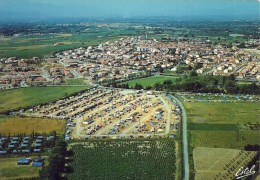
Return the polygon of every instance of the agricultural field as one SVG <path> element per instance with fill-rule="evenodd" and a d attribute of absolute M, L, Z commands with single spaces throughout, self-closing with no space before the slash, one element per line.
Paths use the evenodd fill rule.
<path fill-rule="evenodd" d="M 34 132 L 35 133 L 44 133 L 48 134 L 52 132 L 52 131 L 56 131 L 56 133 L 60 135 L 64 133 L 66 124 L 66 121 L 62 120 L 44 118 L 26 117 L 12 116 L 0 116 L 0 134 L 6 136 L 11 135 L 11 136 L 19 134 L 23 134 L 30 135 Z"/>
<path fill-rule="evenodd" d="M 87 89 L 89 87 L 78 87 L 72 86 L 70 87 L 37 87 L 23 88 L 8 90 L 4 90 L 0 91 L 0 113 L 18 108 L 32 106 L 37 104 L 44 103 L 50 101 L 56 100 L 65 96 Z"/>
<path fill-rule="evenodd" d="M 118 33 L 114 34 L 108 31 L 107 34 L 110 34 L 110 36 L 103 37 L 102 35 L 107 32 L 103 32 L 90 33 L 84 33 L 77 34 L 79 33 L 67 34 L 55 34 L 33 35 L 24 35 L 17 37 L 0 37 L 1 46 L 0 51 L 0 58 L 9 57 L 15 56 L 21 58 L 30 58 L 35 56 L 39 57 L 43 57 L 54 52 L 66 49 L 70 49 L 88 46 L 91 45 L 97 45 L 102 42 L 111 41 L 115 40 L 120 38 Z"/>
<path fill-rule="evenodd" d="M 141 84 L 145 89 L 148 86 L 153 86 L 157 83 L 161 84 L 166 80 L 170 80 L 174 82 L 178 77 L 172 76 L 153 76 L 151 77 L 143 78 L 129 81 L 127 82 L 129 86 L 130 87 L 134 87 L 136 83 L 139 84 Z"/>
<path fill-rule="evenodd" d="M 71 165 L 73 169 L 73 173 L 68 175 L 68 179 L 139 179 L 174 179 L 175 175 L 175 146 L 174 140 L 168 139 L 162 139 L 157 141 L 97 141 L 87 142 L 71 146 L 71 150 L 75 153 Z"/>
<path fill-rule="evenodd" d="M 3 180 L 11 180 L 19 178 L 19 179 L 36 178 L 39 176 L 39 173 L 38 173 L 41 168 L 37 167 L 33 167 L 30 165 L 17 165 L 17 161 L 22 158 L 18 158 L 14 157 L 16 158 L 0 158 L 0 179 Z"/>
<path fill-rule="evenodd" d="M 252 145 L 256 144 L 259 144 L 260 135 L 260 131 L 240 131 L 210 130 L 192 130 L 191 132 L 190 130 L 191 141 L 190 145 L 193 147 L 203 147 L 220 148 L 224 148 L 243 149 L 246 145 L 250 144 Z"/>
<path fill-rule="evenodd" d="M 257 153 L 258 152 L 250 151 L 245 151 L 232 149 L 212 148 L 208 148 L 198 147 L 193 150 L 193 157 L 195 172 L 195 180 L 208 179 L 235 179 L 235 173 L 242 167 L 247 167 L 248 164 L 256 157 Z"/>
<path fill-rule="evenodd" d="M 189 122 L 196 123 L 220 124 L 237 124 L 237 123 L 241 124 L 248 123 L 248 122 L 255 123 L 259 122 L 260 116 L 260 104 L 259 102 L 255 103 L 246 102 L 236 103 L 228 103 L 220 102 L 222 103 L 217 102 L 212 103 L 202 102 L 185 102 L 185 106 L 189 117 Z"/>
<path fill-rule="evenodd" d="M 221 102 L 185 102 L 185 106 L 188 114 L 188 128 L 189 130 L 191 143 L 189 144 L 193 147 L 207 147 L 224 148 L 243 149 L 245 145 L 252 144 L 259 144 L 260 133 L 259 130 L 260 126 L 258 120 L 259 122 L 260 114 L 259 103 L 245 102 L 235 103 L 227 102 L 229 103 Z"/>

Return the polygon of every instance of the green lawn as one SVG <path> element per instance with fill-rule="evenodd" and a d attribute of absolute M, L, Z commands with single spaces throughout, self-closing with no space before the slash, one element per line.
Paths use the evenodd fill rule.
<path fill-rule="evenodd" d="M 0 158 L 0 179 L 2 180 L 13 179 L 17 179 L 17 178 L 21 179 L 34 178 L 38 177 L 38 173 L 41 168 L 33 167 L 30 165 L 23 166 L 19 166 L 18 167 L 17 162 L 20 158 Z"/>
<path fill-rule="evenodd" d="M 21 107 L 26 107 L 50 101 L 56 100 L 70 94 L 84 90 L 88 88 L 87 86 L 85 87 L 79 87 L 73 86 L 75 87 L 69 86 L 71 87 L 36 87 L 24 88 L 0 91 L 0 113 L 6 111 L 14 109 Z"/>
<path fill-rule="evenodd" d="M 148 86 L 153 86 L 157 83 L 162 84 L 165 80 L 169 80 L 173 81 L 177 79 L 179 77 L 171 76 L 152 76 L 150 77 L 144 78 L 132 80 L 127 82 L 129 85 L 129 87 L 131 87 L 135 86 L 136 83 L 141 84 L 145 89 Z"/>

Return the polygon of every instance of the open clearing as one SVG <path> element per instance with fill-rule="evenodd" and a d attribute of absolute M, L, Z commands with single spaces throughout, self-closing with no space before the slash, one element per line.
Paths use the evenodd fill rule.
<path fill-rule="evenodd" d="M 56 100 L 65 96 L 67 96 L 70 94 L 84 90 L 88 88 L 87 86 L 85 87 L 70 86 L 66 87 L 39 87 L 21 88 L 17 89 L 7 90 L 0 91 L 0 113 L 10 110 L 15 109 L 22 107 L 25 107 L 34 105 L 47 102 L 50 101 Z"/>
<path fill-rule="evenodd" d="M 152 76 L 150 77 L 144 78 L 133 80 L 127 82 L 129 86 L 130 87 L 134 87 L 136 83 L 141 84 L 145 89 L 148 86 L 153 86 L 157 83 L 161 84 L 166 80 L 170 80 L 172 81 L 177 80 L 175 79 L 179 77 L 171 76 Z"/>
<path fill-rule="evenodd" d="M 45 118 L 38 118 L 26 117 L 6 116 L 0 116 L 0 134 L 3 135 L 8 136 L 10 132 L 10 135 L 21 134 L 31 135 L 33 133 L 31 132 L 38 133 L 49 133 L 52 131 L 56 131 L 56 133 L 60 135 L 64 133 L 64 130 L 66 125 L 66 121 L 62 120 L 49 119 Z"/>
<path fill-rule="evenodd" d="M 11 180 L 19 178 L 19 179 L 32 178 L 38 177 L 38 171 L 42 168 L 33 167 L 30 165 L 17 165 L 17 161 L 22 158 L 0 158 L 0 179 L 3 180 Z"/>
<path fill-rule="evenodd" d="M 171 139 L 162 139 L 157 141 L 109 141 L 100 141 L 86 142 L 81 144 L 73 145 L 71 149 L 75 152 L 72 163 L 73 173 L 68 175 L 68 179 L 174 179 L 175 175 L 175 142 Z"/>
<path fill-rule="evenodd" d="M 200 148 L 196 148 L 193 150 L 193 154 L 195 173 L 195 180 L 208 179 L 235 179 L 235 173 L 242 167 L 247 167 L 247 166 L 257 154 L 257 152 L 247 151 L 236 150 L 232 149 L 210 148 L 206 148 L 198 147 Z"/>

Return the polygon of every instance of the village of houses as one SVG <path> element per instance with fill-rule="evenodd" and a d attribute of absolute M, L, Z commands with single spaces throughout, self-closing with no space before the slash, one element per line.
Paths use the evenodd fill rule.
<path fill-rule="evenodd" d="M 150 40 L 140 37 L 137 38 L 129 37 L 113 42 L 109 42 L 95 46 L 63 51 L 43 59 L 36 57 L 29 59 L 18 59 L 14 57 L 0 59 L 0 89 L 6 89 L 33 86 L 51 86 L 68 85 L 66 80 L 73 79 L 81 79 L 89 85 L 89 89 L 74 95 L 49 103 L 42 104 L 12 112 L 23 116 L 49 118 L 66 120 L 66 130 L 65 139 L 89 139 L 111 138 L 116 139 L 133 138 L 159 138 L 170 135 L 171 138 L 174 138 L 179 129 L 179 125 L 181 117 L 181 110 L 178 104 L 168 96 L 159 92 L 139 90 L 130 90 L 99 86 L 107 83 L 123 81 L 135 78 L 159 74 L 158 67 L 164 71 L 170 72 L 174 73 L 180 64 L 195 66 L 196 62 L 201 64 L 201 68 L 197 69 L 197 73 L 226 76 L 232 74 L 239 79 L 259 82 L 260 78 L 260 64 L 258 50 L 254 51 L 246 51 L 235 46 L 229 48 L 218 45 L 214 46 L 205 42 L 197 41 L 186 41 L 158 42 L 156 39 Z M 33 145 L 33 151 L 38 152 L 43 143 L 50 143 L 53 136 L 46 138 L 39 137 L 34 137 L 30 141 Z M 7 143 L 11 147 L 17 145 L 17 140 L 11 139 L 9 143 L 5 139 L 1 139 L 0 144 Z M 26 138 L 22 142 L 26 149 L 29 147 Z M 260 44 L 258 40 L 256 43 Z"/>
<path fill-rule="evenodd" d="M 127 37 L 114 42 L 108 42 L 95 46 L 90 46 L 86 48 L 81 48 L 63 51 L 42 60 L 38 57 L 34 57 L 30 59 L 18 59 L 15 57 L 4 58 L 0 59 L 0 89 L 6 89 L 18 87 L 52 85 L 66 85 L 68 79 L 82 79 L 88 83 L 93 84 L 103 84 L 115 81 L 126 80 L 149 75 L 153 75 L 158 73 L 158 66 L 165 72 L 175 72 L 179 65 L 193 66 L 200 63 L 200 68 L 195 71 L 200 74 L 206 74 L 227 76 L 233 74 L 238 80 L 255 81 L 260 81 L 260 59 L 259 55 L 260 41 L 248 42 L 248 44 L 253 43 L 259 47 L 251 51 L 239 48 L 235 45 L 228 47 L 220 45 L 213 45 L 206 42 L 208 41 L 189 41 L 177 40 L 170 42 L 159 42 L 155 39 L 148 39 L 141 37 Z"/>

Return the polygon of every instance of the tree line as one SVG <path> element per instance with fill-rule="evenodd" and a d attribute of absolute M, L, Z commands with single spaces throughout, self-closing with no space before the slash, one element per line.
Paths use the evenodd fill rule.
<path fill-rule="evenodd" d="M 40 179 L 52 180 L 63 179 L 68 179 L 63 175 L 71 170 L 69 166 L 65 166 L 66 162 L 66 157 L 68 157 L 72 156 L 73 153 L 72 152 L 67 150 L 67 146 L 66 142 L 62 139 L 59 139 L 56 143 L 54 148 L 52 150 L 48 158 L 48 165 L 45 166 L 39 171 Z"/>
<path fill-rule="evenodd" d="M 254 81 L 250 84 L 244 84 L 242 85 L 237 83 L 234 76 L 233 75 L 229 76 L 219 76 L 203 75 L 199 75 L 192 71 L 189 75 L 186 75 L 173 81 L 171 80 L 166 80 L 162 82 L 164 83 L 157 83 L 152 86 L 148 86 L 144 87 L 143 85 L 137 83 L 133 86 L 131 87 L 126 83 L 113 83 L 112 86 L 118 88 L 124 88 L 128 89 L 131 88 L 140 90 L 143 89 L 147 90 L 166 91 L 172 92 L 173 91 L 181 91 L 179 92 L 185 91 L 201 93 L 215 93 L 238 94 L 260 94 L 260 85 L 257 85 Z"/>

